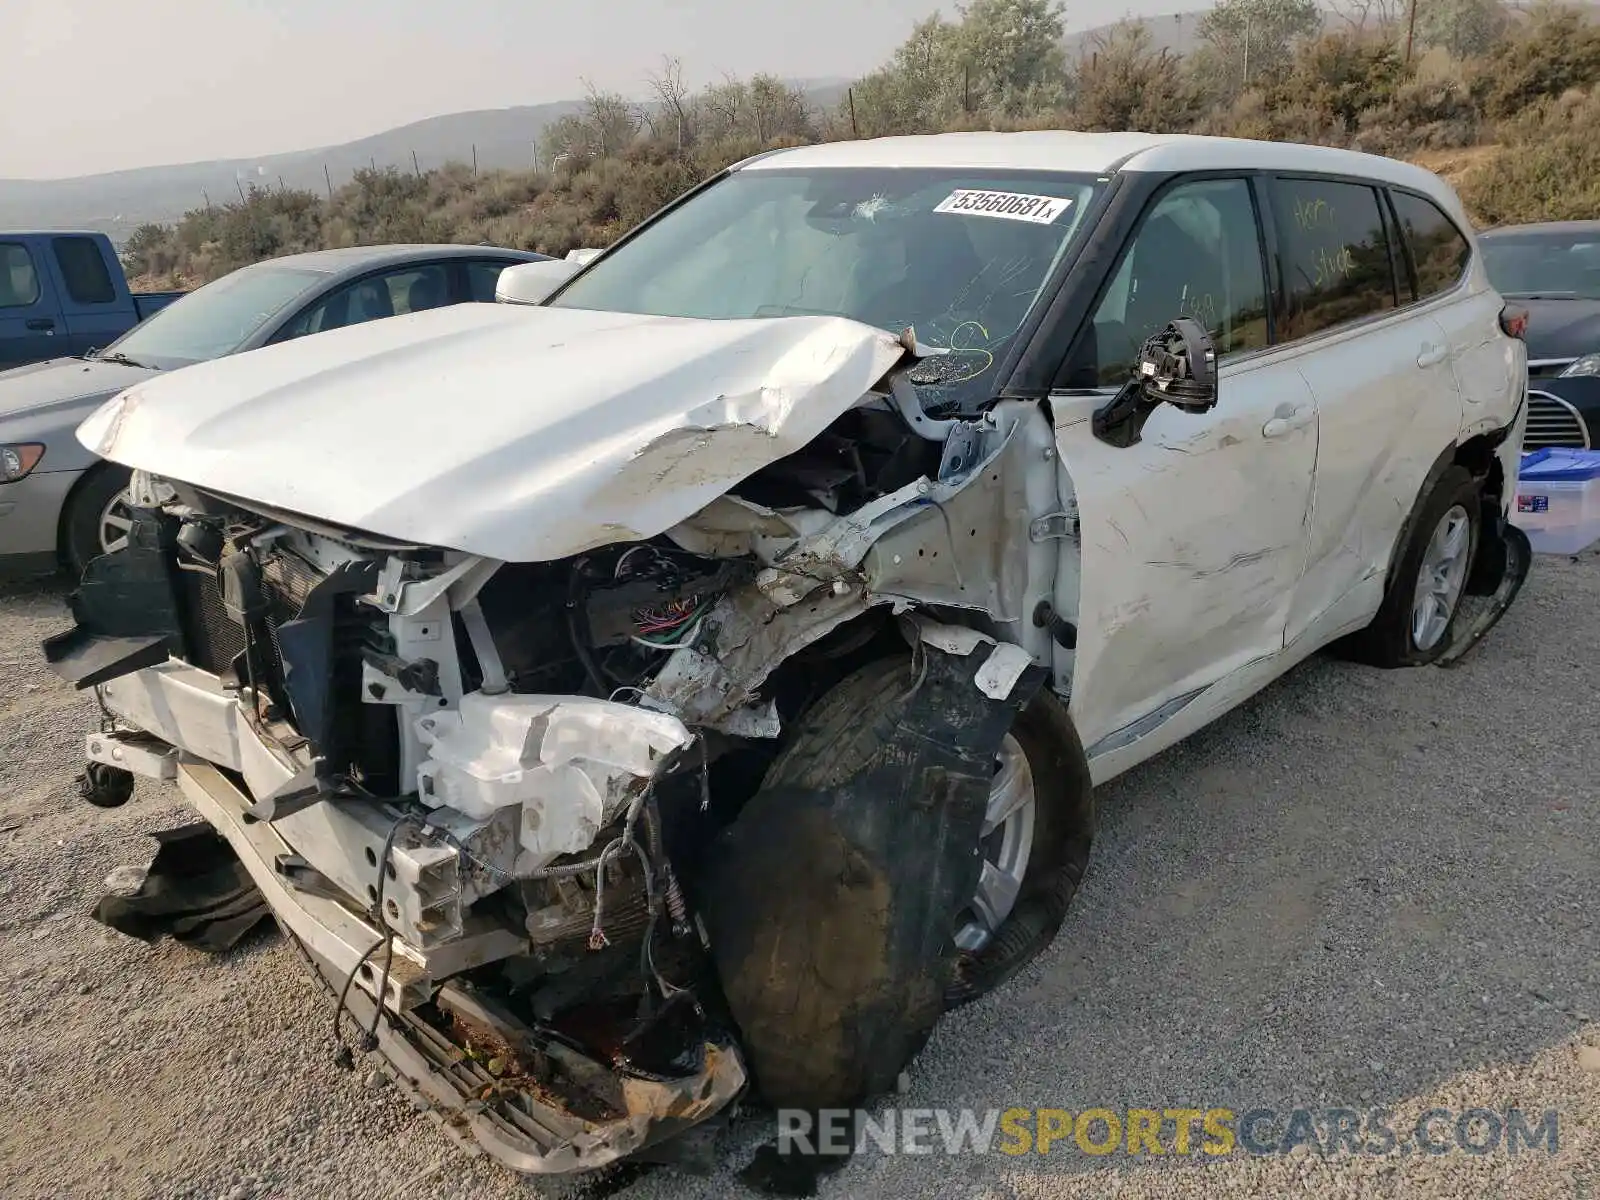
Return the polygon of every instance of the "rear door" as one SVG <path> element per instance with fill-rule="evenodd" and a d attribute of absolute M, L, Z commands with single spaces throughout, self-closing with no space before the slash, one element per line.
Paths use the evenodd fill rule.
<path fill-rule="evenodd" d="M 80 355 L 91 349 L 106 347 L 135 323 L 134 305 L 118 268 L 114 275 L 101 240 L 83 235 L 50 236 L 48 258 L 57 283 L 65 320 L 65 354 Z"/>
<path fill-rule="evenodd" d="M 35 253 L 39 243 L 31 239 L 0 239 L 0 370 L 69 353 L 64 327 L 49 276 L 41 267 Z"/>
<path fill-rule="evenodd" d="M 1430 306 L 1412 302 L 1403 251 L 1376 186 L 1361 180 L 1280 176 L 1269 185 L 1284 281 L 1283 338 L 1301 351 L 1296 361 L 1316 401 L 1318 424 L 1316 479 L 1306 568 L 1285 633 L 1291 642 L 1344 597 L 1363 585 L 1379 597 L 1396 538 L 1435 459 L 1455 442 L 1461 426 L 1461 404 L 1447 336 Z"/>
<path fill-rule="evenodd" d="M 1402 277 L 1402 286 L 1414 303 L 1424 307 L 1442 328 L 1469 427 L 1484 419 L 1496 426 L 1505 424 L 1514 412 L 1527 379 L 1515 341 L 1502 335 L 1500 320 L 1504 302 L 1490 284 L 1480 263 L 1475 262 L 1472 243 L 1451 217 L 1428 197 L 1392 188 L 1389 195 L 1406 254 L 1407 277 Z"/>
<path fill-rule="evenodd" d="M 1076 492 L 1081 534 L 1078 640 L 1070 712 L 1091 755 L 1163 722 L 1198 692 L 1252 662 L 1278 654 L 1304 559 L 1316 448 L 1316 409 L 1291 349 L 1272 346 L 1265 256 L 1252 181 L 1225 177 L 1176 182 L 1147 209 L 1069 359 L 1066 377 L 1083 378 L 1088 354 L 1104 391 L 1051 394 L 1059 450 Z M 1139 444 L 1117 449 L 1094 438 L 1089 418 L 1128 377 L 1142 341 L 1178 317 L 1198 318 L 1211 331 L 1219 357 L 1218 404 L 1201 415 L 1161 404 L 1149 417 Z"/>

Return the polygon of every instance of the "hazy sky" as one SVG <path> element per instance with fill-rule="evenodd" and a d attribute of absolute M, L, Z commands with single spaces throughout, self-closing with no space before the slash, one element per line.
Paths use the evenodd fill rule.
<path fill-rule="evenodd" d="M 6 52 L 0 94 L 0 178 L 45 178 L 215 158 L 248 157 L 336 144 L 436 114 L 572 98 L 584 79 L 633 95 L 664 53 L 679 56 L 692 83 L 763 70 L 789 77 L 854 76 L 880 63 L 938 0 L 0 0 Z M 1069 28 L 1086 29 L 1131 13 L 1142 15 L 1199 7 L 1195 0 L 1116 0 L 1103 6 L 1067 0 Z"/>

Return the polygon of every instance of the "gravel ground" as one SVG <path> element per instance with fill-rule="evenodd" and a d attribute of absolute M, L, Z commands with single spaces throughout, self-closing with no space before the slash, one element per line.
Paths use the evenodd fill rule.
<path fill-rule="evenodd" d="M 1600 1197 L 1600 813 L 1592 780 L 1600 750 L 1600 555 L 1577 562 L 1542 559 L 1515 610 L 1460 669 L 1385 673 L 1317 659 L 1171 753 L 1101 790 L 1102 825 L 1089 878 L 1052 950 L 998 995 L 949 1017 L 911 1069 L 902 1105 L 918 1107 L 1392 1108 L 1400 1130 L 1426 1107 L 1560 1110 L 1560 1152 L 1367 1156 L 1087 1157 L 1067 1142 L 1045 1157 L 862 1155 L 822 1184 L 823 1197 L 1332 1196 Z M 74 800 L 72 783 L 92 709 L 42 671 L 36 644 L 64 623 L 59 593 L 17 588 L 0 595 L 0 979 L 0 1173 L 7 1196 L 555 1197 L 603 1191 L 635 1198 L 744 1195 L 735 1175 L 771 1126 L 746 1117 L 726 1137 L 721 1171 L 705 1180 L 662 1168 L 580 1186 L 525 1182 L 463 1154 L 366 1064 L 344 1073 L 331 1064 L 330 1005 L 290 947 L 266 936 L 220 959 L 120 938 L 85 915 L 113 867 L 148 860 L 147 832 L 184 818 L 175 794 L 144 785 L 128 807 L 103 813 Z"/>

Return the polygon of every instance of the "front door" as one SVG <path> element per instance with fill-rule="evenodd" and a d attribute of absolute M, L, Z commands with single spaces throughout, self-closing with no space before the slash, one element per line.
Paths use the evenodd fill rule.
<path fill-rule="evenodd" d="M 67 354 L 65 330 L 47 278 L 25 242 L 0 240 L 0 370 Z"/>
<path fill-rule="evenodd" d="M 1104 391 L 1051 396 L 1059 450 L 1077 493 L 1081 551 L 1077 642 L 1070 709 L 1089 752 L 1137 727 L 1152 727 L 1191 694 L 1283 648 L 1286 622 L 1304 563 L 1316 451 L 1316 409 L 1292 347 L 1269 348 L 1268 304 L 1259 221 L 1248 180 L 1207 178 L 1175 185 L 1146 212 L 1074 357 L 1081 361 L 1087 342 Z M 1127 376 L 1142 340 L 1180 315 L 1198 318 L 1210 328 L 1219 354 L 1218 404 L 1204 415 L 1162 406 L 1151 414 L 1138 445 L 1117 449 L 1094 438 L 1089 417 Z"/>

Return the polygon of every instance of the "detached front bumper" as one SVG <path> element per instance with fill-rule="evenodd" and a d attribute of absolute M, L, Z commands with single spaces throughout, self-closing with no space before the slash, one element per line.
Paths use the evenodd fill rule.
<path fill-rule="evenodd" d="M 476 966 L 472 947 L 505 931 L 469 929 L 461 940 L 421 951 L 397 939 L 376 1031 L 379 1051 L 393 1068 L 397 1081 L 458 1140 L 520 1173 L 559 1174 L 594 1169 L 657 1146 L 714 1115 L 739 1096 L 747 1080 L 740 1053 L 731 1042 L 705 1039 L 696 1073 L 668 1079 L 646 1078 L 564 1044 L 527 1045 L 522 1027 L 452 974 Z M 336 899 L 294 888 L 279 867 L 300 854 L 290 840 L 312 820 L 325 832 L 364 837 L 360 823 L 324 801 L 279 824 L 244 819 L 253 800 L 232 781 L 241 777 L 253 793 L 263 794 L 294 775 L 294 754 L 266 741 L 215 677 L 175 660 L 119 677 L 105 687 L 105 701 L 116 717 L 158 740 L 121 741 L 115 735 L 91 734 L 85 742 L 90 759 L 177 782 L 190 804 L 231 846 L 282 927 L 298 944 L 334 994 L 351 979 L 346 1005 L 357 1027 L 368 1028 L 379 1005 L 380 955 L 367 956 L 382 937 L 376 926 Z M 481 1050 L 487 1045 L 502 1062 L 492 1074 Z M 538 1063 L 550 1068 L 549 1078 L 541 1078 Z M 453 1038 L 443 1026 L 470 1034 Z"/>

